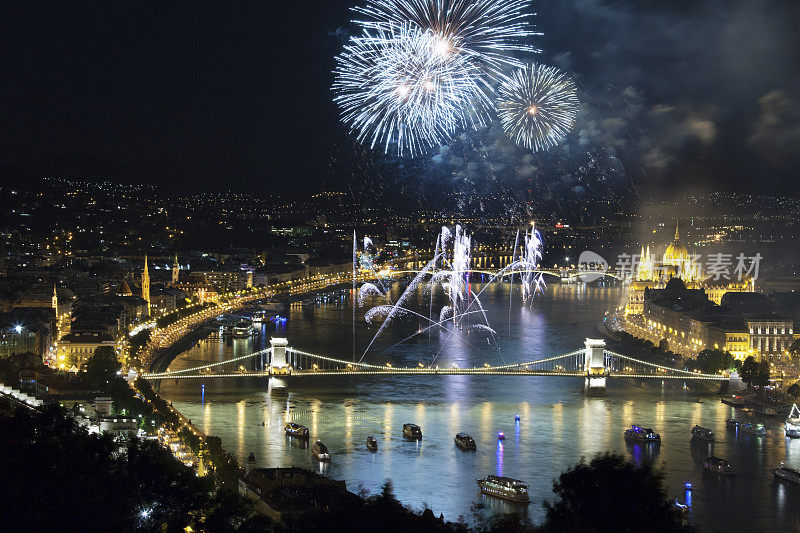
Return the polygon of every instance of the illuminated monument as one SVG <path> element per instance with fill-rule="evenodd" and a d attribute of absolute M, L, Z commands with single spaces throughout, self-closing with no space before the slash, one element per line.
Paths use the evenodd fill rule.
<path fill-rule="evenodd" d="M 690 253 L 688 249 L 681 243 L 678 224 L 676 223 L 674 239 L 667 247 L 660 260 L 656 254 L 652 253 L 649 246 L 642 247 L 634 278 L 630 284 L 627 302 L 625 308 L 625 314 L 639 316 L 643 314 L 644 308 L 644 294 L 646 289 L 663 289 L 671 278 L 680 278 L 688 289 L 700 288 L 704 289 L 709 299 L 719 305 L 724 294 L 728 292 L 754 292 L 753 280 L 749 279 L 737 280 L 713 280 L 703 276 L 700 260 L 698 255 Z"/>

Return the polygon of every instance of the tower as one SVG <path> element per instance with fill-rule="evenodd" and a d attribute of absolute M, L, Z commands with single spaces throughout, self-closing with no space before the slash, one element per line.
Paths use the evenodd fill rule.
<path fill-rule="evenodd" d="M 172 267 L 172 273 L 171 284 L 174 285 L 178 283 L 179 279 L 180 264 L 178 263 L 178 257 L 176 252 L 174 261 Z"/>
<path fill-rule="evenodd" d="M 143 299 L 147 302 L 147 315 L 150 316 L 150 282 L 147 261 L 147 254 L 144 261 L 144 266 L 142 276 L 142 295 Z"/>
<path fill-rule="evenodd" d="M 56 284 L 54 283 L 52 299 L 52 307 L 55 313 L 57 319 L 59 315 L 58 310 L 58 300 L 57 295 Z"/>

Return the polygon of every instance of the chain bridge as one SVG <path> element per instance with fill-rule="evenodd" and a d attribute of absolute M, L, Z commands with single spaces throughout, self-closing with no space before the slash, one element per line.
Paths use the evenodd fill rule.
<path fill-rule="evenodd" d="M 272 338 L 269 348 L 225 360 L 185 369 L 152 373 L 145 373 L 140 376 L 147 380 L 176 379 L 218 379 L 273 378 L 288 381 L 326 376 L 370 377 L 389 376 L 438 376 L 461 375 L 510 376 L 541 376 L 583 378 L 585 392 L 590 395 L 605 394 L 607 379 L 701 380 L 722 382 L 730 380 L 728 376 L 721 374 L 706 374 L 673 368 L 648 362 L 607 350 L 603 339 L 586 339 L 584 347 L 567 353 L 514 363 L 462 368 L 455 365 L 448 367 L 420 363 L 416 366 L 403 367 L 351 361 L 307 352 L 289 346 L 286 338 Z M 246 370 L 241 364 L 255 360 L 263 370 Z"/>

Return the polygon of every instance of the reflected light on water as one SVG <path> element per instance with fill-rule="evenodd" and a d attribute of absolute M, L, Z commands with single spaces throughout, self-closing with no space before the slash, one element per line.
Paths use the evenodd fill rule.
<path fill-rule="evenodd" d="M 212 426 L 212 417 L 211 406 L 210 402 L 203 405 L 203 432 L 207 435 L 211 435 L 213 431 Z"/>
<path fill-rule="evenodd" d="M 384 441 L 388 444 L 391 439 L 392 428 L 393 422 L 393 405 L 391 402 L 387 402 L 384 406 L 383 426 L 384 436 Z"/>
<path fill-rule="evenodd" d="M 503 476 L 504 447 L 503 442 L 500 440 L 497 441 L 496 458 L 496 475 Z"/>

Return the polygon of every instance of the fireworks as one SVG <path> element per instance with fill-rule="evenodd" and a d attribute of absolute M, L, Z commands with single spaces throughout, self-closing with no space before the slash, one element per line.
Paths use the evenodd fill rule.
<path fill-rule="evenodd" d="M 539 51 L 527 42 L 529 38 L 540 34 L 534 31 L 528 19 L 534 14 L 527 12 L 531 4 L 530 0 L 365 0 L 363 5 L 353 9 L 367 19 L 357 22 L 364 28 L 396 27 L 410 23 L 419 30 L 431 32 L 437 39 L 436 52 L 441 56 L 465 56 L 494 80 L 504 78 L 503 72 L 510 67 L 517 68 L 523 64 L 511 53 L 534 53 Z"/>
<path fill-rule="evenodd" d="M 336 60 L 333 88 L 343 121 L 362 143 L 401 155 L 414 156 L 449 141 L 458 133 L 485 127 L 494 111 L 493 84 L 505 78 L 503 71 L 522 66 L 513 53 L 538 51 L 524 40 L 536 34 L 527 20 L 531 14 L 525 12 L 531 0 L 364 0 L 364 5 L 354 8 L 364 19 L 356 21 L 363 33 L 353 37 Z"/>
<path fill-rule="evenodd" d="M 572 79 L 554 67 L 534 64 L 515 72 L 499 89 L 498 110 L 502 125 L 507 135 L 519 145 L 534 151 L 545 150 L 559 143 L 567 134 L 575 123 L 578 107 L 575 84 Z"/>
<path fill-rule="evenodd" d="M 408 24 L 396 27 L 375 29 L 353 38 L 337 58 L 333 88 L 336 94 L 334 101 L 340 106 L 342 119 L 357 135 L 360 142 L 368 142 L 371 147 L 381 146 L 386 153 L 393 149 L 399 155 L 414 155 L 448 141 L 459 129 L 483 127 L 492 103 L 483 86 L 480 72 L 469 60 L 468 56 L 449 54 L 441 50 L 441 39 L 429 31 L 417 29 Z"/>

